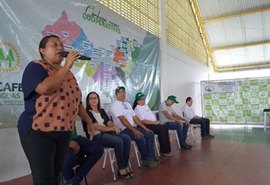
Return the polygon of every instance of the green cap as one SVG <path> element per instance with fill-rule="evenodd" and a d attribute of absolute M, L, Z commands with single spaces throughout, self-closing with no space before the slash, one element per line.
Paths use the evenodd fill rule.
<path fill-rule="evenodd" d="M 120 90 L 124 90 L 125 92 L 125 87 L 123 86 L 118 86 L 115 90 L 115 94 L 117 94 Z"/>
<path fill-rule="evenodd" d="M 180 103 L 176 100 L 176 96 L 172 95 L 170 95 L 169 97 L 168 95 L 167 101 L 168 99 L 174 102 L 175 103 Z"/>
<path fill-rule="evenodd" d="M 135 97 L 136 100 L 139 100 L 146 97 L 142 92 L 138 92 Z"/>

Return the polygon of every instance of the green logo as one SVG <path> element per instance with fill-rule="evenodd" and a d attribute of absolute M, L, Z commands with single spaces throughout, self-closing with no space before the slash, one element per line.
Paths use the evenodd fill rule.
<path fill-rule="evenodd" d="M 14 72 L 18 70 L 20 66 L 20 58 L 17 50 L 10 42 L 6 41 L 0 41 L 0 72 L 5 73 L 10 73 Z"/>

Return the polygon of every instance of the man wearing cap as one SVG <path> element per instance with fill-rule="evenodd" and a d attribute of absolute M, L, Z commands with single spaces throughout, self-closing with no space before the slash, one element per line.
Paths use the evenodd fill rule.
<path fill-rule="evenodd" d="M 177 114 L 173 109 L 172 106 L 175 103 L 179 103 L 174 95 L 170 95 L 165 101 L 160 104 L 159 109 L 159 114 L 160 124 L 165 126 L 170 130 L 176 130 L 177 132 L 178 138 L 180 143 L 181 149 L 182 150 L 190 149 L 192 146 L 187 144 L 185 141 L 186 139 L 189 125 L 189 121 L 186 119 Z"/>
<path fill-rule="evenodd" d="M 160 125 L 158 121 L 157 120 L 156 115 L 151 111 L 149 107 L 145 102 L 145 100 L 146 96 L 141 92 L 140 92 L 136 94 L 135 99 L 133 106 L 133 108 L 136 114 L 140 119 L 145 126 L 153 131 L 158 137 L 160 148 L 159 146 L 161 156 L 168 157 L 175 156 L 171 152 L 170 142 L 168 130 L 164 125 Z"/>
<path fill-rule="evenodd" d="M 187 103 L 183 106 L 182 111 L 184 117 L 189 120 L 191 124 L 200 124 L 201 128 L 201 133 L 202 139 L 214 138 L 214 136 L 210 134 L 210 128 L 209 123 L 210 125 L 210 120 L 208 118 L 204 118 L 199 116 L 195 114 L 191 107 L 193 101 L 191 97 L 187 97 L 186 102 Z"/>
<path fill-rule="evenodd" d="M 125 88 L 126 87 L 120 86 L 115 89 L 116 100 L 113 104 L 112 102 L 111 110 L 113 121 L 118 125 L 121 130 L 121 132 L 126 134 L 130 136 L 131 139 L 135 141 L 137 145 L 141 155 L 141 159 L 144 165 L 146 165 L 152 168 L 157 166 L 159 164 L 156 160 L 154 149 L 154 133 L 145 126 L 143 124 L 139 118 L 137 117 L 130 104 L 126 101 L 125 102 L 126 97 Z"/>

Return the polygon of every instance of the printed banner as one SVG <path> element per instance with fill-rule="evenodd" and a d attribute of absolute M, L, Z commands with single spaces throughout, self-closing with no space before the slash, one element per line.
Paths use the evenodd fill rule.
<path fill-rule="evenodd" d="M 203 115 L 208 118 L 215 123 L 243 124 L 263 124 L 263 109 L 270 108 L 270 79 L 266 78 L 258 78 L 256 79 L 244 79 L 221 81 L 205 81 L 201 82 L 201 85 L 203 97 L 202 103 L 203 111 Z M 205 90 L 205 88 L 214 84 L 221 84 L 219 83 L 232 84 L 236 84 L 229 88 L 234 90 L 216 91 L 209 91 Z"/>
<path fill-rule="evenodd" d="M 238 89 L 238 83 L 234 81 L 222 82 L 215 82 L 211 81 L 213 82 L 202 83 L 202 89 L 204 93 L 208 93 L 221 92 L 236 92 Z"/>
<path fill-rule="evenodd" d="M 147 101 L 151 108 L 156 109 L 160 101 L 159 86 L 160 71 L 159 67 L 160 59 L 159 38 L 147 32 L 95 1 L 83 0 L 60 0 L 56 1 L 50 0 L 27 0 L 23 1 L 11 0 L 1 0 L 0 5 L 1 34 L 0 40 L 0 128 L 15 126 L 19 115 L 24 109 L 23 97 L 21 83 L 22 74 L 27 64 L 34 59 L 40 59 L 38 49 L 38 45 L 41 38 L 47 35 L 52 34 L 58 35 L 62 40 L 64 44 L 65 50 L 79 50 L 81 54 L 92 58 L 92 61 L 82 60 L 77 61 L 72 69 L 76 77 L 83 92 L 83 103 L 85 103 L 85 97 L 91 91 L 95 91 L 100 94 L 104 109 L 109 109 L 111 102 L 114 101 L 114 89 L 119 85 L 126 86 L 127 98 L 130 103 L 133 103 L 134 97 L 137 92 L 142 91 L 147 95 Z"/>

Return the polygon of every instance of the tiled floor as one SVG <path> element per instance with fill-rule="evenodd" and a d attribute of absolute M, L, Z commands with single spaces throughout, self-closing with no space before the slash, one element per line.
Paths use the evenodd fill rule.
<path fill-rule="evenodd" d="M 138 168 L 133 153 L 131 162 L 134 170 L 134 177 L 129 180 L 118 180 L 113 183 L 111 173 L 108 162 L 106 169 L 102 171 L 101 166 L 102 160 L 94 167 L 87 177 L 89 185 L 95 185 L 112 184 L 119 185 L 123 184 L 128 185 L 181 185 L 266 185 L 270 185 L 270 130 L 267 129 L 265 133 L 263 128 L 257 128 L 244 127 L 240 128 L 225 128 L 212 129 L 216 137 L 211 140 L 204 140 L 201 144 L 197 144 L 189 151 L 180 152 L 174 140 L 173 145 L 173 152 L 177 154 L 170 158 L 161 158 L 161 163 L 156 169 L 142 168 Z M 7 182 L 0 183 L 0 185 L 31 185 L 31 176 L 27 176 Z"/>

